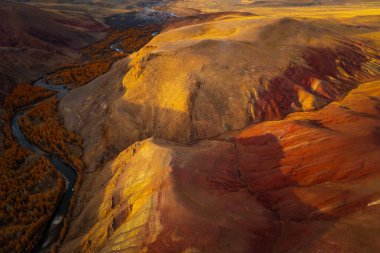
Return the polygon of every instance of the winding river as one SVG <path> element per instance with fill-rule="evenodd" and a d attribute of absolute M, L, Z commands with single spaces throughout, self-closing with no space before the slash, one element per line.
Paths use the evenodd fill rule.
<path fill-rule="evenodd" d="M 19 118 L 23 116 L 26 112 L 41 101 L 30 105 L 17 113 L 12 119 L 11 123 L 13 135 L 20 146 L 26 148 L 35 153 L 46 157 L 60 173 L 64 177 L 66 184 L 64 192 L 53 216 L 45 227 L 42 238 L 36 247 L 33 252 L 41 252 L 49 248 L 50 245 L 59 239 L 60 232 L 63 226 L 64 217 L 65 217 L 69 210 L 70 204 L 70 200 L 73 194 L 73 190 L 77 177 L 76 171 L 70 166 L 65 163 L 55 155 L 47 153 L 42 150 L 37 146 L 28 141 L 24 135 L 18 123 Z M 68 90 L 67 86 L 60 86 L 50 85 L 46 83 L 45 78 L 42 78 L 34 83 L 34 85 L 43 87 L 56 92 L 57 99 L 60 100 L 63 96 L 67 94 Z"/>
<path fill-rule="evenodd" d="M 66 183 L 64 191 L 60 201 L 52 217 L 46 225 L 43 234 L 42 238 L 33 251 L 34 252 L 46 252 L 52 244 L 58 241 L 64 222 L 64 218 L 68 213 L 70 206 L 70 201 L 73 194 L 74 187 L 77 179 L 77 175 L 74 168 L 64 162 L 57 156 L 53 154 L 47 153 L 39 148 L 39 147 L 28 141 L 24 135 L 17 121 L 30 109 L 42 101 L 38 101 L 27 106 L 16 113 L 11 122 L 12 133 L 19 145 L 39 155 L 46 157 L 64 178 Z M 43 87 L 49 90 L 56 92 L 56 97 L 59 102 L 68 92 L 68 87 L 63 85 L 52 85 L 48 84 L 45 77 L 35 81 L 33 85 Z M 117 52 L 124 52 L 118 45 L 118 42 L 115 42 L 109 47 Z"/>

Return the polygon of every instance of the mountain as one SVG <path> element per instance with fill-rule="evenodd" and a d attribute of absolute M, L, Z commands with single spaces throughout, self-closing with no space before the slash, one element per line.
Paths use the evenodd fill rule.
<path fill-rule="evenodd" d="M 201 0 L 176 0 L 174 1 L 170 1 L 164 8 L 181 16 L 188 16 L 189 14 L 204 13 L 227 11 L 248 11 L 274 16 L 283 15 L 295 17 L 299 14 L 310 17 L 317 16 L 324 16 L 329 14 L 331 18 L 337 16 L 342 18 L 341 12 L 343 12 L 347 15 L 350 11 L 352 15 L 356 15 L 356 11 L 366 9 L 367 11 L 366 15 L 370 15 L 372 7 L 377 8 L 378 2 L 377 0 L 368 0 L 364 1 L 358 0 L 211 0 L 207 1 Z M 379 15 L 376 11 L 372 14 Z"/>
<path fill-rule="evenodd" d="M 186 9 L 191 15 L 179 18 L 165 26 L 164 30 L 141 50 L 115 63 L 109 72 L 84 86 L 70 91 L 59 105 L 66 126 L 79 132 L 84 138 L 84 161 L 87 167 L 68 233 L 59 252 L 314 252 L 374 252 L 380 247 L 377 236 L 380 226 L 377 218 L 380 212 L 379 170 L 380 88 L 379 16 L 375 7 L 353 7 L 318 7 L 321 12 L 311 14 L 303 7 L 294 7 L 292 14 L 280 9 L 275 13 L 272 8 L 243 12 L 219 12 L 207 13 Z"/>
<path fill-rule="evenodd" d="M 285 252 L 375 252 L 380 246 L 377 239 L 380 191 L 378 187 L 379 177 L 378 165 L 380 161 L 379 132 L 380 81 L 362 84 L 349 93 L 342 101 L 333 103 L 316 112 L 299 112 L 288 115 L 284 120 L 259 123 L 240 131 L 228 133 L 216 139 L 201 141 L 189 146 L 184 146 L 154 138 L 135 143 L 96 172 L 88 174 L 83 186 L 70 231 L 60 252 L 107 252 L 117 250 L 123 252 Z"/>
<path fill-rule="evenodd" d="M 374 33 L 365 45 L 362 36 L 370 36 L 373 29 L 379 29 L 378 24 L 368 27 L 361 28 L 318 20 L 279 18 L 271 19 L 253 15 L 230 13 L 222 13 L 194 24 L 194 18 L 170 25 L 139 52 L 121 61 L 107 74 L 95 80 L 86 86 L 72 91 L 64 98 L 60 106 L 68 127 L 79 130 L 85 138 L 85 161 L 91 170 L 135 142 L 152 136 L 184 144 L 203 139 L 208 139 L 230 130 L 241 129 L 255 122 L 281 119 L 290 112 L 316 110 L 335 100 L 339 100 L 359 83 L 376 79 L 378 75 L 379 54 L 372 47 L 377 41 Z"/>
<path fill-rule="evenodd" d="M 1 143 L 5 132 L 9 148 L 2 156 L 1 232 L 0 251 L 83 252 L 170 252 L 373 253 L 379 250 L 380 177 L 380 3 L 375 1 L 339 0 L 273 0 L 269 1 L 233 0 L 150 0 L 118 1 L 82 0 L 44 1 L 32 0 L 27 3 L 1 2 L 0 7 L 0 102 L 17 83 L 31 81 L 43 75 L 49 76 L 39 81 L 40 86 L 20 85 L 7 100 L 5 126 L 0 134 Z M 65 87 L 54 87 L 54 83 L 69 84 Z M 81 64 L 68 69 L 60 69 L 71 64 Z M 125 31 L 111 30 L 131 26 Z M 60 95 L 50 99 L 56 89 Z"/>
<path fill-rule="evenodd" d="M 4 88 L 2 92 L 8 92 L 12 85 L 21 82 L 27 82 L 37 78 L 46 73 L 54 70 L 65 64 L 72 62 L 75 57 L 76 50 L 89 44 L 100 38 L 98 33 L 104 31 L 106 27 L 88 17 L 77 15 L 69 15 L 56 11 L 46 10 L 24 4 L 20 4 L 8 2 L 5 2 L 0 5 L 0 45 L 1 49 L 0 64 L 0 79 Z"/>
<path fill-rule="evenodd" d="M 54 10 L 47 10 L 35 7 L 25 4 L 21 4 L 10 2 L 2 2 L 0 5 L 0 82 L 1 86 L 0 97 L 0 119 L 3 113 L 2 108 L 3 100 L 17 84 L 31 82 L 43 75 L 58 69 L 66 65 L 71 64 L 78 58 L 77 50 L 101 38 L 107 27 L 87 16 L 72 13 L 68 14 Z M 0 153 L 2 150 L 2 146 L 3 142 L 1 140 L 0 145 Z M 2 129 L 2 123 L 0 120 L 0 126 Z M 2 138 L 2 130 L 0 136 Z"/>

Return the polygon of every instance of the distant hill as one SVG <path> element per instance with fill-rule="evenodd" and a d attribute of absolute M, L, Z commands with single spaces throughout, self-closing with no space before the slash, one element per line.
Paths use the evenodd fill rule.
<path fill-rule="evenodd" d="M 365 2 L 378 2 L 375 0 L 364 1 L 354 0 L 254 0 L 252 1 L 239 1 L 243 4 L 248 5 L 252 5 L 273 6 L 310 6 L 314 5 L 333 4 L 356 3 Z"/>
<path fill-rule="evenodd" d="M 2 84 L 2 93 L 7 93 L 13 84 L 34 79 L 40 75 L 53 70 L 58 67 L 58 63 L 65 63 L 75 56 L 74 54 L 76 49 L 83 47 L 96 40 L 95 32 L 97 33 L 105 30 L 105 26 L 89 18 L 64 14 L 54 11 L 43 10 L 29 5 L 6 2 L 0 4 L 0 45 L 1 49 L 0 60 L 0 80 Z"/>
<path fill-rule="evenodd" d="M 76 50 L 87 45 L 102 36 L 102 31 L 105 31 L 106 26 L 85 16 L 76 14 L 66 14 L 56 11 L 45 10 L 25 4 L 6 2 L 0 2 L 0 83 L 1 87 L 0 92 L 0 115 L 4 97 L 8 94 L 15 85 L 21 82 L 29 82 L 44 74 L 53 71 L 63 65 L 72 62 L 76 56 Z"/>

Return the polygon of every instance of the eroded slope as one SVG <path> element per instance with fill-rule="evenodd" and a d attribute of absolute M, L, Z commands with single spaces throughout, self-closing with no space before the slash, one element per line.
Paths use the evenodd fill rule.
<path fill-rule="evenodd" d="M 249 127 L 241 131 L 227 133 L 216 140 L 202 141 L 187 147 L 161 140 L 151 139 L 134 144 L 96 173 L 88 174 L 83 186 L 70 231 L 63 245 L 62 252 L 109 252 L 113 251 L 130 252 L 297 252 L 374 252 L 380 247 L 377 237 L 380 226 L 377 218 L 380 211 L 379 171 L 380 153 L 379 145 L 380 113 L 380 81 L 364 83 L 351 92 L 340 102 L 335 102 L 316 112 L 302 112 L 292 113 L 283 120 L 263 122 Z"/>
<path fill-rule="evenodd" d="M 113 68 L 112 72 L 82 88 L 72 91 L 62 102 L 61 109 L 65 115 L 65 122 L 71 128 L 80 130 L 85 139 L 85 161 L 91 170 L 136 141 L 153 136 L 181 143 L 187 143 L 216 136 L 224 132 L 243 128 L 253 122 L 280 119 L 290 112 L 299 111 L 309 111 L 321 108 L 332 101 L 340 99 L 359 83 L 376 79 L 379 74 L 379 53 L 372 46 L 378 39 L 376 33 L 380 28 L 373 23 L 366 27 L 349 26 L 338 22 L 309 19 L 273 18 L 237 13 L 226 13 L 201 19 L 198 24 L 197 17 L 181 20 L 179 24 L 171 25 L 140 51 Z"/>

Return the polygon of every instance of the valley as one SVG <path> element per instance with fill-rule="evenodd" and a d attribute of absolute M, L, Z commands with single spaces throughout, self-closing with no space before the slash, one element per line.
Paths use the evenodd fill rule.
<path fill-rule="evenodd" d="M 45 62 L 39 53 L 15 58 L 24 65 L 0 66 L 0 81 L 6 84 L 2 90 L 2 126 L 0 165 L 0 252 L 306 252 L 355 252 L 372 253 L 378 250 L 380 182 L 380 1 L 232 1 L 173 0 L 169 1 L 79 1 L 75 4 L 56 1 L 30 1 L 26 3 L 0 3 L 0 10 L 7 18 L 0 30 L 5 31 L 1 57 L 10 60 L 15 50 L 48 54 L 51 60 Z M 31 65 L 43 63 L 33 70 Z M 46 25 L 41 17 L 52 22 Z"/>
<path fill-rule="evenodd" d="M 2 190 L 2 213 L 0 214 L 4 221 L 1 231 L 1 250 L 5 252 L 9 251 L 18 252 L 28 251 L 39 252 L 48 252 L 56 249 L 61 243 L 68 229 L 70 214 L 76 201 L 84 167 L 80 157 L 82 156 L 82 138 L 77 134 L 63 127 L 57 109 L 58 102 L 66 95 L 69 90 L 85 84 L 98 76 L 107 72 L 113 62 L 124 56 L 126 52 L 130 53 L 137 50 L 146 44 L 156 31 L 157 26 L 150 26 L 139 30 L 127 29 L 123 31 L 115 30 L 104 39 L 81 49 L 82 58 L 81 63 L 66 67 L 39 79 L 31 85 L 27 84 L 18 85 L 9 96 L 5 98 L 4 109 L 5 108 L 3 133 L 5 137 L 3 144 L 7 148 L 0 158 L 2 178 L 5 184 Z M 29 213 L 18 213 L 15 218 L 9 219 L 11 212 L 19 212 L 27 205 L 26 209 L 37 210 L 36 216 L 29 218 Z M 42 197 L 43 205 L 40 201 L 34 201 L 25 197 L 34 193 L 37 189 L 37 196 Z M 12 196 L 13 192 L 9 184 L 16 184 L 15 195 L 21 190 L 23 194 L 23 198 Z M 32 181 L 25 182 L 25 178 L 30 180 L 32 176 Z M 25 223 L 20 225 L 20 219 Z M 46 212 L 43 216 L 40 211 Z M 30 226 L 28 229 L 21 226 Z M 36 220 L 39 215 L 43 217 Z M 43 174 L 37 177 L 39 173 Z"/>

